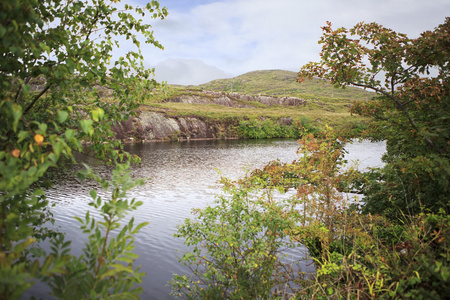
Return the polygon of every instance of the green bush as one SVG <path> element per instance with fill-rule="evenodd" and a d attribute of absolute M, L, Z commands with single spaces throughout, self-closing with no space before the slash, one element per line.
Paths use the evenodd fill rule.
<path fill-rule="evenodd" d="M 259 139 L 282 138 L 300 138 L 304 132 L 317 134 L 322 130 L 310 124 L 309 119 L 305 118 L 301 118 L 300 122 L 294 123 L 291 125 L 285 125 L 281 123 L 275 122 L 271 119 L 259 120 L 261 119 L 245 120 L 240 121 L 237 127 L 238 136 L 242 138 L 253 139 Z"/>
<path fill-rule="evenodd" d="M 418 154 L 414 156 L 408 155 L 386 155 L 384 160 L 388 162 L 383 168 L 374 169 L 366 173 L 365 178 L 365 190 L 364 188 L 365 200 L 364 212 L 383 214 L 391 218 L 398 218 L 402 219 L 404 215 L 414 215 L 426 210 L 432 212 L 437 212 L 442 208 L 448 211 L 450 206 L 450 189 L 448 184 L 450 176 L 450 160 L 431 153 L 426 155 Z"/>
<path fill-rule="evenodd" d="M 297 247 L 297 242 L 287 238 L 289 231 L 301 217 L 295 207 L 296 199 L 290 199 L 282 201 L 273 199 L 271 193 L 267 190 L 248 189 L 241 186 L 232 186 L 229 181 L 224 180 L 224 191 L 228 193 L 218 197 L 214 204 L 203 209 L 197 209 L 193 211 L 193 219 L 186 219 L 184 223 L 179 226 L 175 237 L 184 238 L 186 245 L 190 247 L 189 251 L 182 256 L 180 262 L 191 269 L 191 275 L 176 275 L 171 282 L 174 296 L 183 296 L 189 299 L 267 299 L 291 293 L 297 289 L 295 283 L 299 276 L 296 263 L 284 259 L 283 249 Z"/>
<path fill-rule="evenodd" d="M 384 217 L 357 215 L 348 215 L 347 222 L 351 223 L 353 228 L 352 232 L 346 234 L 347 243 L 344 248 L 334 247 L 336 243 L 330 247 L 319 251 L 317 245 L 321 240 L 321 236 L 313 233 L 312 227 L 307 227 L 310 235 L 305 235 L 305 230 L 297 231 L 304 239 L 306 245 L 316 257 L 317 274 L 302 281 L 304 290 L 296 296 L 300 298 L 331 299 L 351 298 L 368 299 L 445 299 L 450 291 L 450 256 L 448 241 L 450 234 L 450 217 L 444 213 L 440 214 L 423 214 L 411 219 L 409 223 L 401 225 L 391 223 Z"/>
<path fill-rule="evenodd" d="M 127 200 L 127 191 L 138 185 L 142 185 L 144 180 L 134 180 L 130 177 L 129 164 L 118 164 L 109 181 L 95 175 L 87 166 L 87 171 L 80 174 L 81 178 L 86 177 L 96 181 L 106 190 L 111 190 L 111 199 L 102 199 L 95 190 L 91 190 L 92 201 L 88 204 L 100 213 L 100 220 L 96 220 L 88 211 L 84 218 L 76 217 L 80 224 L 80 229 L 89 236 L 82 253 L 80 257 L 69 256 L 70 241 L 64 242 L 63 236 L 52 242 L 53 246 L 50 256 L 55 258 L 55 263 L 60 262 L 60 273 L 42 274 L 41 279 L 51 287 L 53 296 L 59 299 L 87 299 L 91 298 L 102 299 L 112 298 L 131 299 L 138 299 L 143 289 L 140 285 L 145 274 L 140 272 L 133 264 L 138 255 L 134 253 L 134 235 L 149 222 L 134 224 L 134 217 L 125 223 L 123 218 L 143 204 L 141 201 Z"/>

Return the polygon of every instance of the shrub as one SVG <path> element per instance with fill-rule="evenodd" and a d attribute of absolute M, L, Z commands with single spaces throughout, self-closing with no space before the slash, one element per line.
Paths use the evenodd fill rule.
<path fill-rule="evenodd" d="M 448 238 L 450 234 L 450 216 L 442 214 L 423 214 L 410 220 L 407 224 L 400 225 L 391 223 L 384 217 L 373 217 L 356 214 L 349 216 L 348 220 L 356 230 L 351 234 L 345 235 L 348 240 L 345 249 L 338 249 L 331 247 L 319 253 L 315 260 L 318 268 L 316 274 L 302 281 L 303 291 L 296 296 L 300 298 L 333 299 L 348 298 L 371 299 L 445 299 L 450 291 L 450 265 L 448 243 Z M 320 241 L 320 235 L 314 235 L 315 239 L 309 238 L 313 240 Z M 312 244 L 307 242 L 308 250 Z"/>
<path fill-rule="evenodd" d="M 320 129 L 316 127 L 311 125 L 309 120 L 306 118 L 302 118 L 300 122 L 294 123 L 291 125 L 286 125 L 277 123 L 270 119 L 262 120 L 257 119 L 249 120 L 244 120 L 240 121 L 237 127 L 237 131 L 239 136 L 243 138 L 254 139 L 282 138 L 297 138 L 301 137 L 304 132 L 312 133 L 316 134 L 320 132 Z"/>
<path fill-rule="evenodd" d="M 190 246 L 190 251 L 184 254 L 180 260 L 182 264 L 189 266 L 192 274 L 184 275 L 176 275 L 171 282 L 174 295 L 190 298 L 215 299 L 243 299 L 270 298 L 294 292 L 297 288 L 295 284 L 299 275 L 296 263 L 284 259 L 283 249 L 299 246 L 294 240 L 288 239 L 288 232 L 301 217 L 295 209 L 296 199 L 280 200 L 275 200 L 269 190 L 250 189 L 240 186 L 231 185 L 229 181 L 224 179 L 224 191 L 228 193 L 218 197 L 214 204 L 203 209 L 193 210 L 194 218 L 185 220 L 183 224 L 179 226 L 175 237 L 184 238 L 186 245 Z"/>

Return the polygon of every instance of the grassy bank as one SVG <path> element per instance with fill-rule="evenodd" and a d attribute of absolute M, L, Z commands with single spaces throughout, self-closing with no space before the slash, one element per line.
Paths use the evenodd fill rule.
<path fill-rule="evenodd" d="M 144 104 L 140 109 L 161 112 L 174 116 L 185 116 L 200 117 L 216 121 L 227 119 L 256 122 L 256 120 L 266 119 L 277 120 L 281 118 L 290 117 L 294 123 L 302 122 L 319 129 L 324 128 L 326 124 L 339 130 L 348 129 L 356 129 L 356 134 L 364 127 L 367 120 L 358 116 L 350 115 L 349 109 L 353 101 L 358 100 L 370 99 L 374 94 L 357 88 L 336 89 L 329 83 L 316 79 L 300 83 L 296 82 L 296 73 L 288 71 L 270 70 L 250 72 L 234 78 L 217 80 L 197 86 L 165 85 L 162 90 L 156 92 L 151 96 L 145 97 Z M 252 107 L 245 108 L 229 107 L 218 105 L 190 104 L 175 102 L 171 100 L 182 95 L 204 96 L 203 90 L 231 92 L 247 95 L 263 95 L 279 97 L 296 97 L 306 100 L 306 106 L 284 106 L 278 105 L 270 106 L 257 102 L 251 102 Z"/>

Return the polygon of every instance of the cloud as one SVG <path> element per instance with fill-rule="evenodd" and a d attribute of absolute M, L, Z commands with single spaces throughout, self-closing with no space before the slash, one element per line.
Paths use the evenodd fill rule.
<path fill-rule="evenodd" d="M 156 80 L 161 81 L 166 81 L 171 84 L 192 85 L 196 85 L 209 82 L 212 78 L 216 79 L 221 78 L 228 78 L 232 76 L 215 67 L 206 64 L 200 60 L 188 59 L 168 59 L 156 65 Z"/>
<path fill-rule="evenodd" d="M 396 31 L 404 33 L 411 37 L 416 37 L 425 30 L 431 30 L 444 21 L 446 14 L 450 9 L 450 2 L 446 0 L 377 0 L 314 0 L 234 0 L 212 1 L 201 0 L 191 1 L 189 6 L 179 4 L 180 0 L 161 1 L 161 5 L 167 4 L 170 13 L 166 20 L 153 22 L 154 35 L 165 47 L 164 51 L 145 48 L 144 54 L 147 64 L 154 65 L 169 59 L 184 59 L 188 61 L 196 60 L 197 64 L 189 63 L 185 70 L 191 72 L 193 68 L 200 68 L 194 74 L 199 74 L 205 70 L 205 65 L 216 67 L 226 73 L 235 76 L 251 71 L 265 69 L 283 69 L 297 71 L 306 62 L 319 60 L 320 46 L 317 42 L 322 34 L 320 27 L 325 25 L 325 21 L 331 21 L 335 27 L 351 27 L 361 21 L 379 23 Z M 170 83 L 172 76 L 182 77 L 181 73 L 169 72 L 167 79 Z M 212 76 L 223 76 L 220 72 L 205 72 L 211 76 L 208 81 L 214 79 Z M 176 70 L 183 72 L 183 67 Z M 186 74 L 183 78 L 187 78 L 191 75 Z"/>

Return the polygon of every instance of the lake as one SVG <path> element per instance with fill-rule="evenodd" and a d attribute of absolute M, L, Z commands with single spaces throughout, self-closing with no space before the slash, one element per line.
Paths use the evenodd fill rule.
<path fill-rule="evenodd" d="M 272 160 L 279 159 L 284 162 L 290 162 L 295 159 L 298 146 L 296 140 L 219 140 L 211 141 L 170 142 L 126 145 L 126 150 L 141 157 L 142 161 L 140 165 L 133 168 L 132 175 L 147 178 L 146 184 L 131 191 L 129 195 L 145 203 L 133 214 L 137 223 L 146 221 L 151 223 L 142 229 L 135 239 L 136 253 L 140 256 L 135 265 L 142 265 L 141 270 L 147 274 L 143 281 L 144 292 L 141 299 L 170 299 L 170 288 L 165 285 L 173 277 L 173 273 L 183 274 L 187 272 L 178 262 L 178 258 L 184 249 L 183 240 L 173 238 L 177 225 L 190 216 L 191 209 L 201 207 L 213 202 L 215 196 L 220 190 L 214 186 L 221 175 L 234 179 L 244 175 L 246 171 L 261 167 Z M 86 182 L 80 182 L 75 178 L 63 175 L 48 192 L 48 200 L 56 205 L 52 210 L 58 227 L 67 234 L 66 238 L 73 241 L 73 254 L 80 254 L 85 238 L 78 229 L 80 224 L 72 217 L 77 216 L 83 217 L 88 209 L 92 209 L 88 204 L 90 200 L 89 191 L 96 185 Z M 346 149 L 350 152 L 345 156 L 349 160 L 359 160 L 360 168 L 382 165 L 380 157 L 385 150 L 385 144 L 362 141 L 347 145 Z M 100 173 L 107 173 L 109 168 L 97 164 L 92 158 L 82 157 L 81 160 L 87 163 Z M 45 287 L 37 285 L 26 294 L 44 297 L 46 291 Z"/>

